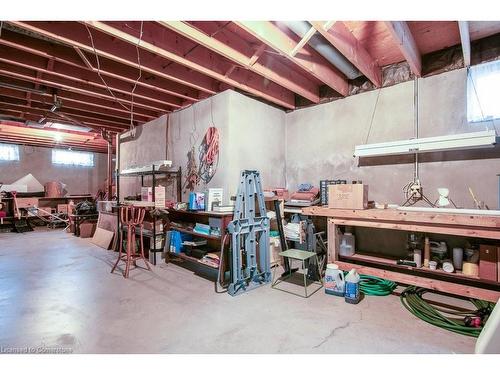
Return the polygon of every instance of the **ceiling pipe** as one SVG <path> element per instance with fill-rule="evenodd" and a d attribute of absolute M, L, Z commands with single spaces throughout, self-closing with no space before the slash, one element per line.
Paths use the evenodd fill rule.
<path fill-rule="evenodd" d="M 356 67 L 352 64 L 336 49 L 325 39 L 320 34 L 315 34 L 309 40 L 308 44 L 322 56 L 326 59 L 339 70 L 349 79 L 354 79 L 359 77 L 362 75 Z M 307 34 L 312 27 L 313 26 L 306 21 L 286 21 L 285 24 L 289 29 L 302 38 Z"/>

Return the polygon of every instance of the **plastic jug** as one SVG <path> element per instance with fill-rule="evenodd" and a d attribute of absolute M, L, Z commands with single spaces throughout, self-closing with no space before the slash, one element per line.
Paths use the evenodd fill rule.
<path fill-rule="evenodd" d="M 355 251 L 355 236 L 350 233 L 345 233 L 345 234 L 341 236 L 341 239 L 339 247 L 339 254 L 342 256 L 350 256 L 354 255 Z"/>
<path fill-rule="evenodd" d="M 360 301 L 360 292 L 359 285 L 360 277 L 356 270 L 352 269 L 345 278 L 345 300 L 347 303 L 356 304 Z"/>
<path fill-rule="evenodd" d="M 331 263 L 333 264 L 327 264 L 327 268 L 325 274 L 325 293 L 338 296 L 344 296 L 345 290 L 345 284 L 343 271 L 339 269 L 338 265 Z"/>

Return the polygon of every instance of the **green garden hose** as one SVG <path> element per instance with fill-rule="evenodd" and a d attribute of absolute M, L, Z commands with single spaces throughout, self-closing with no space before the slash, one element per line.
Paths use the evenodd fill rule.
<path fill-rule="evenodd" d="M 397 284 L 389 280 L 384 279 L 373 276 L 365 275 L 360 275 L 360 291 L 366 295 L 379 296 L 386 296 L 391 294 L 395 288 L 396 288 Z"/>
<path fill-rule="evenodd" d="M 474 337 L 478 337 L 482 329 L 482 323 L 483 325 L 496 304 L 484 301 L 475 299 L 469 299 L 476 309 L 468 310 L 457 310 L 435 306 L 422 298 L 423 294 L 430 291 L 424 288 L 419 288 L 414 286 L 410 286 L 405 289 L 401 295 L 401 301 L 405 308 L 417 317 L 433 325 L 457 333 Z M 468 318 L 480 318 L 481 323 L 474 326 L 467 326 L 465 322 Z"/>

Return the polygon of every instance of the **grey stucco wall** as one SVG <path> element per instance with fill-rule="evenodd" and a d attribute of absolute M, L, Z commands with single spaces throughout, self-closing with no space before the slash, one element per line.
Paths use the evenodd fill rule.
<path fill-rule="evenodd" d="M 99 153 L 94 153 L 95 167 L 85 167 L 67 166 L 52 164 L 52 149 L 48 148 L 28 146 L 19 145 L 20 160 L 15 162 L 0 162 L 0 182 L 7 183 L 11 183 L 24 176 L 31 173 L 42 185 L 50 181 L 60 181 L 66 184 L 68 193 L 74 195 L 91 193 L 93 196 L 99 189 L 104 189 L 104 182 L 106 178 L 107 168 L 107 155 Z"/>
<path fill-rule="evenodd" d="M 122 144 L 120 159 L 122 169 L 128 166 L 145 164 L 151 161 L 167 158 L 172 161 L 175 168 L 182 166 L 184 183 L 188 158 L 187 154 L 194 146 L 197 151 L 206 131 L 212 124 L 218 128 L 220 145 L 218 170 L 210 183 L 206 185 L 202 182 L 197 186 L 196 191 L 203 191 L 208 187 L 224 187 L 224 201 L 228 202 L 230 196 L 235 194 L 239 180 L 239 174 L 242 169 L 256 169 L 261 171 L 264 186 L 285 186 L 285 145 L 284 141 L 285 127 L 285 112 L 277 109 L 233 91 L 227 90 L 208 99 L 196 103 L 189 107 L 171 114 L 170 119 L 167 150 L 166 135 L 168 116 L 163 116 L 144 125 L 138 131 L 136 139 Z M 140 186 L 139 180 L 122 179 L 120 196 L 136 194 Z M 167 186 L 167 197 L 173 197 L 175 193 L 175 184 L 166 181 L 160 182 Z M 183 189 L 183 200 L 187 199 L 188 192 Z"/>
<path fill-rule="evenodd" d="M 334 179 L 361 180 L 369 185 L 369 198 L 380 202 L 403 203 L 402 187 L 413 178 L 413 156 L 374 158 L 359 161 L 352 157 L 355 145 L 405 139 L 414 137 L 413 81 L 287 113 L 233 91 L 229 90 L 197 103 L 188 108 L 171 114 L 167 158 L 166 153 L 166 133 L 167 115 L 152 121 L 141 128 L 136 139 L 123 145 L 121 155 L 122 167 L 165 158 L 171 159 L 176 167 L 181 166 L 185 177 L 187 153 L 193 145 L 197 148 L 206 130 L 213 122 L 220 132 L 220 159 L 217 173 L 208 187 L 224 187 L 226 199 L 235 192 L 239 173 L 244 168 L 261 170 L 264 187 L 286 186 L 293 191 L 300 182 L 310 182 L 318 186 L 320 179 Z M 498 147 L 490 150 L 437 153 L 422 155 L 419 171 L 426 195 L 432 200 L 437 199 L 437 187 L 450 187 L 452 199 L 460 206 L 473 207 L 473 202 L 468 192 L 468 186 L 492 208 L 498 207 L 498 180 L 500 151 Z M 419 80 L 420 117 L 420 137 L 425 137 L 483 130 L 485 125 L 466 123 L 466 70 L 460 69 Z M 122 193 L 126 195 L 138 192 L 138 182 L 122 182 Z M 173 195 L 176 186 L 167 184 L 167 194 Z M 196 190 L 202 191 L 207 187 L 201 184 Z"/>
<path fill-rule="evenodd" d="M 360 94 L 326 104 L 291 112 L 286 115 L 286 141 L 287 185 L 293 190 L 301 181 L 318 184 L 320 179 L 343 178 L 349 180 L 361 180 L 369 185 L 369 199 L 381 202 L 403 203 L 402 187 L 413 178 L 412 157 L 379 158 L 359 163 L 353 156 L 354 147 L 359 144 L 392 141 L 412 138 L 414 126 L 413 119 L 413 81 L 375 91 Z M 468 186 L 492 208 L 498 207 L 498 179 L 496 175 L 500 173 L 499 152 L 496 148 L 487 151 L 435 153 L 420 157 L 420 178 L 426 193 L 431 200 L 437 199 L 437 187 L 449 187 L 456 205 L 473 208 L 473 202 L 468 191 Z M 484 130 L 484 124 L 468 124 L 466 120 L 466 72 L 464 68 L 419 80 L 419 137 L 426 137 Z M 378 94 L 380 96 L 374 113 L 373 111 Z M 372 115 L 373 123 L 369 132 Z M 497 133 L 500 128 L 497 124 Z"/>

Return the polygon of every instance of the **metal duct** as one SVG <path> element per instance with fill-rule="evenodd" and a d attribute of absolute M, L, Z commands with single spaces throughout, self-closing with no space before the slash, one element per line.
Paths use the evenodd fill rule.
<path fill-rule="evenodd" d="M 350 79 L 354 79 L 362 75 L 357 68 L 353 65 L 336 49 L 325 39 L 317 33 L 309 40 L 308 44 Z M 312 25 L 305 21 L 285 21 L 286 26 L 301 38 L 311 29 Z"/>

